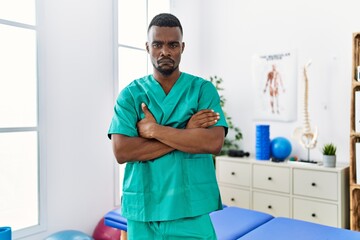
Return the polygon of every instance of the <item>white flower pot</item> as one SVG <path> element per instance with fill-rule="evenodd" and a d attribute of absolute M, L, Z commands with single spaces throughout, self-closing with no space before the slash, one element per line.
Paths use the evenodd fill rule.
<path fill-rule="evenodd" d="M 335 167 L 336 165 L 336 155 L 323 155 L 323 166 L 326 167 Z"/>

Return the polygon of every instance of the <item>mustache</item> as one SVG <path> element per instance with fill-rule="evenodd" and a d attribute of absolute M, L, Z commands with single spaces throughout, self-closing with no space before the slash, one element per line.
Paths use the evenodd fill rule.
<path fill-rule="evenodd" d="M 158 64 L 162 62 L 163 61 L 169 61 L 173 63 L 174 63 L 174 60 L 170 58 L 165 57 L 160 59 L 157 61 Z"/>

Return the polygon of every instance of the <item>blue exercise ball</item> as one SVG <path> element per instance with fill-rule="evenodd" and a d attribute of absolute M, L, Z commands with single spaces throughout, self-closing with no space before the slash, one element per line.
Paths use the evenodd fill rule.
<path fill-rule="evenodd" d="M 272 139 L 270 143 L 270 152 L 272 157 L 278 160 L 284 160 L 291 154 L 292 148 L 290 141 L 286 138 L 282 137 L 277 137 L 273 139 Z"/>
<path fill-rule="evenodd" d="M 74 230 L 66 230 L 58 232 L 57 232 L 47 237 L 45 240 L 94 240 L 92 237 L 80 231 Z"/>

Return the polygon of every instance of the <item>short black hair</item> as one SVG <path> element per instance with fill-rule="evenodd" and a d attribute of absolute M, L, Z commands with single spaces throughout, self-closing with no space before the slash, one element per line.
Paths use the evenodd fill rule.
<path fill-rule="evenodd" d="M 152 26 L 165 27 L 179 27 L 181 32 L 181 34 L 183 34 L 183 30 L 180 22 L 178 18 L 175 16 L 169 13 L 162 13 L 155 16 L 150 23 L 148 29 L 148 33 Z"/>

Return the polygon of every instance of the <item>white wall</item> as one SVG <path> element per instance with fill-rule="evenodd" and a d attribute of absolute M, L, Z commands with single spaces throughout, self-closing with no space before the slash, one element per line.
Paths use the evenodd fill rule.
<path fill-rule="evenodd" d="M 39 0 L 39 28 L 40 92 L 42 135 L 41 157 L 46 164 L 47 231 L 24 239 L 29 240 L 39 240 L 54 232 L 66 229 L 76 229 L 91 234 L 97 223 L 105 213 L 114 207 L 114 160 L 111 149 L 110 141 L 105 137 L 112 114 L 113 100 L 112 0 L 67 0 L 57 1 Z M 214 74 L 223 77 L 227 102 L 226 111 L 233 117 L 234 123 L 242 129 L 244 136 L 243 149 L 254 153 L 255 137 L 254 129 L 257 122 L 253 121 L 251 85 L 251 56 L 257 52 L 297 48 L 299 68 L 311 58 L 313 63 L 309 72 L 310 82 L 310 113 L 312 124 L 319 127 L 319 145 L 331 141 L 339 146 L 339 161 L 349 162 L 349 124 L 351 53 L 351 33 L 360 30 L 357 17 L 360 3 L 356 0 L 321 2 L 323 1 L 299 0 L 294 1 L 280 0 L 172 0 L 172 10 L 183 22 L 186 45 L 181 70 L 207 77 Z M 293 129 L 302 123 L 300 82 L 299 86 L 298 121 L 289 123 L 271 122 L 271 137 L 282 135 L 290 138 Z M 294 153 L 300 156 L 305 154 L 297 143 L 293 141 Z M 312 156 L 319 158 L 320 154 L 318 150 L 312 150 Z"/>
<path fill-rule="evenodd" d="M 296 0 L 292 1 L 282 0 L 224 0 L 172 0 L 172 10 L 184 24 L 184 33 L 193 36 L 185 38 L 187 44 L 186 55 L 183 60 L 182 71 L 191 71 L 204 77 L 216 74 L 224 79 L 225 94 L 227 101 L 225 109 L 233 118 L 235 124 L 241 128 L 244 136 L 242 143 L 242 148 L 255 154 L 255 124 L 264 123 L 270 124 L 271 137 L 284 136 L 291 140 L 293 147 L 292 154 L 302 158 L 306 158 L 306 152 L 299 143 L 291 138 L 294 129 L 302 124 L 303 118 L 302 114 L 303 80 L 301 73 L 303 67 L 309 59 L 313 60 L 308 72 L 309 78 L 309 107 L 311 126 L 318 126 L 319 134 L 317 148 L 311 151 L 311 159 L 321 159 L 320 147 L 327 142 L 334 142 L 338 147 L 338 161 L 349 162 L 350 106 L 350 100 L 352 32 L 360 31 L 358 23 L 358 11 L 360 7 L 360 2 L 356 0 L 339 1 L 341 0 L 326 1 Z M 296 122 L 254 121 L 251 66 L 251 57 L 256 53 L 268 53 L 292 50 L 297 51 L 298 73 L 298 117 Z M 196 47 L 189 52 L 191 44 Z"/>
<path fill-rule="evenodd" d="M 41 0 L 39 6 L 39 65 L 40 87 L 40 102 L 41 106 L 40 119 L 42 139 L 41 156 L 46 168 L 46 181 L 47 231 L 24 239 L 31 240 L 38 240 L 60 230 L 73 229 L 82 231 L 91 235 L 98 222 L 106 213 L 114 208 L 114 160 L 110 142 L 107 138 L 107 131 L 111 119 L 113 106 L 113 71 L 112 60 L 113 56 L 112 39 L 112 0 L 71 0 L 53 1 Z"/>

